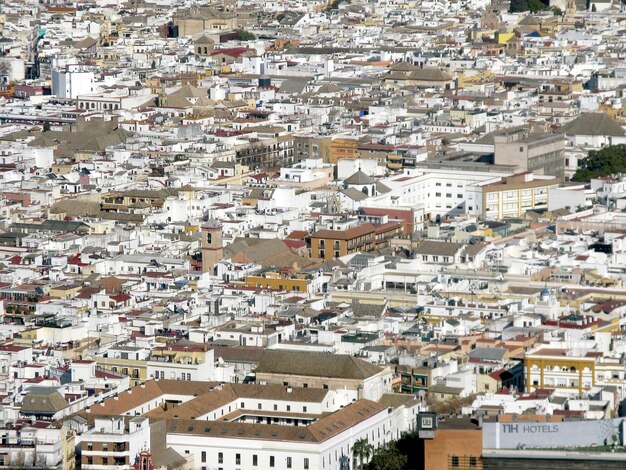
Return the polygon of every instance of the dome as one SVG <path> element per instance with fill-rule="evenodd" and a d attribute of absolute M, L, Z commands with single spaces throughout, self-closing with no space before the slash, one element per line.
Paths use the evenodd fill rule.
<path fill-rule="evenodd" d="M 541 297 L 549 297 L 551 295 L 550 291 L 547 287 L 543 289 L 542 288 L 541 294 L 540 292 Z"/>

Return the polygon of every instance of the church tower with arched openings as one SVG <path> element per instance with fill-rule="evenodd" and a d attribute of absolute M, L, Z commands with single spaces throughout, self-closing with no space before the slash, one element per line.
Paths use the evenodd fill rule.
<path fill-rule="evenodd" d="M 218 262 L 223 258 L 224 254 L 222 232 L 222 226 L 217 221 L 210 220 L 202 226 L 201 233 L 202 271 L 214 274 L 214 268 L 217 262 Z"/>

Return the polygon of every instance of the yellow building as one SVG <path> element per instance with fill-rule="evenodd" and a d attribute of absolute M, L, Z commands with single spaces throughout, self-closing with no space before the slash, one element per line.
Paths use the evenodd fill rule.
<path fill-rule="evenodd" d="M 376 228 L 372 225 L 368 223 L 344 230 L 319 230 L 312 234 L 311 239 L 311 257 L 330 260 L 344 256 L 352 253 L 373 251 L 376 247 Z"/>
<path fill-rule="evenodd" d="M 295 292 L 308 292 L 310 281 L 301 276 L 289 279 L 283 278 L 277 273 L 267 273 L 263 276 L 247 276 L 244 281 L 243 286 L 251 288 L 264 288 L 276 290 L 283 290 Z"/>
<path fill-rule="evenodd" d="M 330 145 L 329 161 L 325 163 L 337 164 L 339 159 L 357 159 L 359 156 L 358 146 L 359 146 L 358 140 L 345 138 L 337 138 L 331 140 Z"/>
<path fill-rule="evenodd" d="M 495 35 L 496 42 L 503 45 L 505 44 L 511 39 L 516 36 L 514 32 L 496 32 Z"/>
<path fill-rule="evenodd" d="M 51 287 L 48 295 L 51 297 L 61 299 L 72 299 L 76 297 L 82 288 L 81 284 L 72 286 L 68 285 L 61 285 L 63 286 Z"/>
<path fill-rule="evenodd" d="M 478 186 L 482 189 L 482 215 L 487 218 L 497 220 L 507 218 L 515 218 L 523 216 L 528 211 L 548 208 L 548 194 L 550 189 L 559 187 L 559 182 L 557 178 L 544 176 L 536 176 L 529 172 L 525 172 L 508 177 L 504 177 L 495 182 L 491 181 Z"/>
<path fill-rule="evenodd" d="M 94 357 L 95 360 L 98 366 L 109 371 L 121 373 L 130 376 L 130 385 L 133 387 L 147 380 L 147 362 L 143 360 L 126 359 L 111 357 L 113 358 L 105 357 Z"/>
<path fill-rule="evenodd" d="M 66 164 L 58 163 L 52 165 L 52 173 L 56 174 L 57 175 L 65 175 L 70 173 L 73 171 L 74 165 L 70 164 Z"/>
<path fill-rule="evenodd" d="M 60 430 L 61 436 L 61 455 L 62 459 L 61 466 L 62 470 L 74 470 L 76 467 L 76 451 L 75 432 L 68 428 L 65 422 Z"/>
<path fill-rule="evenodd" d="M 596 386 L 623 386 L 624 374 L 624 364 L 622 360 L 615 358 L 605 358 L 601 352 L 589 351 L 573 355 L 571 350 L 550 347 L 546 345 L 541 345 L 536 349 L 527 353 L 524 359 L 526 390 L 529 393 L 542 388 L 577 391 L 581 395 Z"/>

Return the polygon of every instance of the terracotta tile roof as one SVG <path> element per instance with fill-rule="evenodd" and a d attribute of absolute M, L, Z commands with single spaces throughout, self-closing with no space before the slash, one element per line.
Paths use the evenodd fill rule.
<path fill-rule="evenodd" d="M 386 413 L 386 407 L 373 401 L 362 399 L 327 415 L 307 427 L 299 426 L 287 426 L 268 424 L 254 424 L 220 421 L 210 421 L 183 419 L 177 419 L 167 420 L 167 434 L 199 434 L 210 437 L 249 439 L 302 442 L 323 442 L 351 428 L 357 424 L 380 413 Z"/>
<path fill-rule="evenodd" d="M 304 376 L 325 377 L 362 380 L 380 373 L 382 369 L 375 365 L 351 356 L 334 354 L 331 361 L 329 355 L 324 353 L 266 350 L 262 360 L 256 370 L 257 374 L 264 373 Z"/>
<path fill-rule="evenodd" d="M 375 232 L 375 228 L 371 223 L 366 223 L 350 229 L 341 231 L 339 230 L 320 230 L 312 234 L 312 238 L 324 239 L 343 240 L 348 240 L 352 239 Z"/>

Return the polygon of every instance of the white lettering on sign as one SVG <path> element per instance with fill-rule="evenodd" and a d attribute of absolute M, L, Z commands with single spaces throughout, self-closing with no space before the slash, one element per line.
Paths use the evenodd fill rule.
<path fill-rule="evenodd" d="M 558 432 L 558 426 L 555 424 L 549 425 L 551 424 L 502 424 L 503 428 L 503 432 L 506 434 L 517 433 L 554 433 Z"/>

